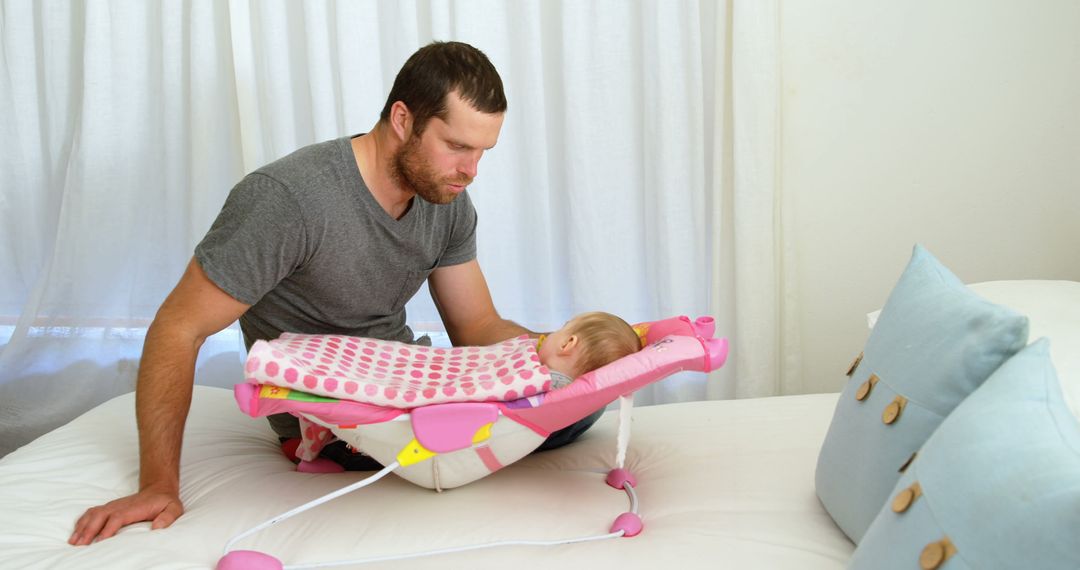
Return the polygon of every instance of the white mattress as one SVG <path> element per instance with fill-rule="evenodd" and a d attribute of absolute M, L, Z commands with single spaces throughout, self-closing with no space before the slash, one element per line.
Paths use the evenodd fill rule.
<path fill-rule="evenodd" d="M 827 394 L 656 406 L 635 409 L 628 467 L 636 476 L 644 531 L 636 537 L 549 547 L 515 546 L 363 566 L 367 568 L 605 568 L 653 568 L 676 563 L 685 568 L 843 569 L 854 548 L 820 506 L 813 489 L 814 465 L 838 396 Z M 265 421 L 248 418 L 237 410 L 230 391 L 197 386 L 182 457 L 182 497 L 187 513 L 168 529 L 150 532 L 148 523 L 132 525 L 113 538 L 87 547 L 67 546 L 75 519 L 87 508 L 135 491 L 138 471 L 133 394 L 118 397 L 0 460 L 0 568 L 213 568 L 228 538 L 273 516 L 364 477 L 367 473 L 299 474 L 281 454 Z M 628 509 L 627 495 L 602 483 L 614 455 L 615 413 L 609 413 L 574 445 L 530 456 L 473 484 L 439 494 L 392 476 L 247 538 L 236 547 L 271 553 L 287 564 L 342 560 L 513 539 L 553 539 L 606 533 L 616 515 Z"/>

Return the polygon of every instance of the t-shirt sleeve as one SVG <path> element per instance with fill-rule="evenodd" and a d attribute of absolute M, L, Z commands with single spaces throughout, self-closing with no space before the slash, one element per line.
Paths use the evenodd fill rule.
<path fill-rule="evenodd" d="M 233 188 L 213 225 L 195 250 L 195 258 L 209 278 L 224 291 L 239 301 L 252 306 L 303 263 L 306 242 L 302 212 L 292 195 L 276 180 L 261 174 L 254 173 L 247 176 Z"/>
<path fill-rule="evenodd" d="M 470 261 L 476 257 L 476 238 L 477 214 L 467 192 L 458 199 L 464 204 L 457 210 L 451 231 L 448 247 L 440 258 L 438 263 L 440 267 L 460 264 Z"/>

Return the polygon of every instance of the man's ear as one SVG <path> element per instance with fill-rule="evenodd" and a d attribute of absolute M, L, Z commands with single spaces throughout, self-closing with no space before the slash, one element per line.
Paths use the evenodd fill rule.
<path fill-rule="evenodd" d="M 403 101 L 395 101 L 392 105 L 389 118 L 391 127 L 400 140 L 404 142 L 412 131 L 414 117 Z"/>

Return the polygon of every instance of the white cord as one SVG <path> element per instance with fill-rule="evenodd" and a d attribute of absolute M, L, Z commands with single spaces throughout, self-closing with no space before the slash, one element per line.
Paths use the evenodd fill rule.
<path fill-rule="evenodd" d="M 622 537 L 625 533 L 624 529 L 613 533 L 569 539 L 562 539 L 546 541 L 512 540 L 433 550 L 401 555 L 389 555 L 364 559 L 283 566 L 283 570 L 298 570 L 316 568 L 326 568 L 339 566 L 364 564 L 373 562 L 392 561 L 444 554 L 456 553 L 502 546 L 516 546 L 520 545 L 539 546 L 550 546 L 595 541 Z M 630 512 L 638 514 L 638 502 L 635 490 L 628 482 L 624 482 L 623 489 L 628 495 L 630 502 Z"/>
<path fill-rule="evenodd" d="M 399 466 L 398 462 L 395 461 L 375 474 L 338 490 L 330 493 L 268 520 L 232 538 L 226 545 L 223 554 L 227 554 L 235 543 L 270 526 L 338 497 L 376 482 Z"/>
<path fill-rule="evenodd" d="M 504 546 L 552 546 L 603 540 L 622 537 L 626 531 L 621 530 L 612 533 L 575 538 L 544 541 L 522 540 L 512 540 L 432 550 L 400 555 L 391 555 L 362 559 L 283 566 L 284 570 L 295 570 L 365 564 L 373 562 L 403 560 L 435 555 L 455 553 Z M 374 475 L 330 493 L 268 520 L 230 539 L 224 549 L 224 554 L 228 554 L 235 543 L 264 529 L 331 500 L 374 483 L 388 474 L 398 467 L 399 463 L 395 461 Z M 623 396 L 620 403 L 620 422 L 618 464 L 622 466 L 629 437 L 630 412 L 632 405 L 632 396 Z M 638 506 L 636 494 L 632 486 L 627 481 L 623 486 L 630 499 L 632 513 L 637 514 Z"/>
<path fill-rule="evenodd" d="M 623 488 L 627 493 L 630 499 L 630 512 L 638 515 L 638 503 L 636 493 L 634 490 L 633 486 L 628 483 L 630 482 L 624 482 Z"/>
<path fill-rule="evenodd" d="M 454 553 L 503 546 L 527 545 L 532 546 L 551 546 L 609 539 L 622 537 L 625 532 L 621 530 L 614 533 L 579 538 L 542 541 L 515 540 L 440 549 L 401 555 L 391 555 L 346 561 L 342 561 L 284 566 L 284 570 L 297 570 L 313 568 L 325 568 L 337 566 L 364 564 L 374 562 L 402 560 L 427 556 Z"/>

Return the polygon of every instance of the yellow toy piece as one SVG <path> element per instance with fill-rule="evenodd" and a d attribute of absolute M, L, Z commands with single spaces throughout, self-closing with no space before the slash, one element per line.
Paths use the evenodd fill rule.
<path fill-rule="evenodd" d="M 401 467 L 406 467 L 426 460 L 438 454 L 429 450 L 420 444 L 418 440 L 414 438 L 411 442 L 404 447 L 397 457 L 397 461 Z"/>
<path fill-rule="evenodd" d="M 290 389 L 269 385 L 263 385 L 260 389 L 259 397 L 271 399 L 288 399 Z"/>
<path fill-rule="evenodd" d="M 472 443 L 475 445 L 480 443 L 490 438 L 491 436 L 491 431 L 492 423 L 488 423 L 483 426 L 477 430 L 473 437 Z"/>
<path fill-rule="evenodd" d="M 634 331 L 637 333 L 641 347 L 644 348 L 647 344 L 647 337 L 648 331 L 650 327 L 650 323 L 642 323 L 633 326 Z"/>

